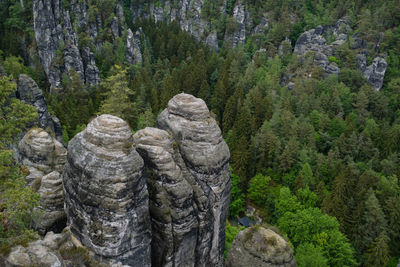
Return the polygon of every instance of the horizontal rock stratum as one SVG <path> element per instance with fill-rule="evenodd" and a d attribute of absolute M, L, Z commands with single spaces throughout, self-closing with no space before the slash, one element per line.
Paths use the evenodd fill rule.
<path fill-rule="evenodd" d="M 212 117 L 204 101 L 191 95 L 185 94 L 178 94 L 168 102 L 168 107 L 158 116 L 158 128 L 146 128 L 137 132 L 134 136 L 137 149 L 144 159 L 149 173 L 148 182 L 150 190 L 150 213 L 152 221 L 153 236 L 152 245 L 152 266 L 221 266 L 225 243 L 225 224 L 229 203 L 231 186 L 230 182 L 229 163 L 230 154 L 217 123 Z"/>
<path fill-rule="evenodd" d="M 111 115 L 101 115 L 91 121 L 85 130 L 75 136 L 68 145 L 67 161 L 63 175 L 66 214 L 71 231 L 83 245 L 89 247 L 98 257 L 131 266 L 222 266 L 223 255 L 225 244 L 225 223 L 228 211 L 231 187 L 229 165 L 230 154 L 217 123 L 212 117 L 204 101 L 189 94 L 179 94 L 170 100 L 167 107 L 158 117 L 158 128 L 145 128 L 134 135 L 126 122 L 119 118 Z"/>
<path fill-rule="evenodd" d="M 120 118 L 110 115 L 101 115 L 90 122 L 85 130 L 75 136 L 68 145 L 67 163 L 63 176 L 65 195 L 65 207 L 71 231 L 83 244 L 93 250 L 98 256 L 119 261 L 130 266 L 150 266 L 150 243 L 151 237 L 147 187 L 143 171 L 143 161 L 132 145 L 133 139 L 131 130 L 127 123 Z"/>

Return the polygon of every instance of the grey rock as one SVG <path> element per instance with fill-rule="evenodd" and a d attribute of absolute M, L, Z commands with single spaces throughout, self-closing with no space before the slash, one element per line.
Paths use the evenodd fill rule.
<path fill-rule="evenodd" d="M 248 228 L 242 231 L 238 234 L 229 250 L 225 264 L 226 267 L 244 267 L 248 266 L 261 267 L 295 267 L 296 265 L 293 255 L 293 251 L 289 245 L 282 237 L 271 230 L 258 226 L 253 226 L 255 227 Z"/>
<path fill-rule="evenodd" d="M 266 17 L 262 16 L 260 20 L 260 23 L 253 28 L 252 33 L 253 34 L 261 34 L 265 32 L 268 28 L 269 24 L 268 19 Z"/>
<path fill-rule="evenodd" d="M 191 95 L 182 93 L 177 95 L 169 101 L 168 106 L 159 116 L 157 123 L 160 128 L 170 133 L 179 151 L 180 157 L 175 157 L 175 162 L 180 168 L 193 190 L 193 198 L 198 210 L 197 216 L 199 224 L 195 254 L 195 259 L 196 266 L 220 266 L 222 262 L 225 234 L 225 223 L 228 209 L 231 186 L 230 182 L 229 161 L 230 155 L 228 147 L 222 137 L 221 132 L 216 122 L 212 117 L 204 101 Z"/>
<path fill-rule="evenodd" d="M 337 65 L 337 64 L 333 62 L 331 63 L 325 68 L 326 72 L 328 75 L 333 74 L 338 74 L 340 73 L 340 69 Z"/>
<path fill-rule="evenodd" d="M 114 16 L 111 22 L 111 31 L 114 37 L 114 38 L 118 38 L 120 36 L 119 32 L 119 28 L 118 19 Z"/>
<path fill-rule="evenodd" d="M 233 10 L 233 19 L 236 21 L 238 30 L 230 34 L 230 33 L 226 32 L 225 37 L 225 41 L 226 41 L 230 42 L 232 46 L 237 46 L 238 44 L 242 44 L 245 42 L 246 38 L 246 16 L 245 7 L 244 3 L 240 1 L 235 6 Z"/>
<path fill-rule="evenodd" d="M 25 74 L 21 74 L 18 79 L 17 90 L 17 97 L 21 100 L 30 105 L 34 106 L 38 111 L 38 120 L 31 126 L 35 125 L 43 129 L 48 129 L 55 133 L 59 141 L 62 140 L 62 132 L 58 130 L 62 128 L 58 120 L 54 117 L 52 117 L 48 111 L 47 103 L 42 92 L 38 86 L 35 81 Z"/>
<path fill-rule="evenodd" d="M 149 187 L 150 201 L 150 212 L 152 223 L 152 266 L 195 266 L 195 254 L 197 239 L 197 230 L 198 226 L 197 213 L 197 209 L 193 197 L 193 190 L 191 186 L 184 176 L 187 170 L 182 171 L 175 159 L 180 157 L 171 135 L 166 131 L 155 128 L 146 128 L 137 132 L 134 136 L 135 143 L 138 151 L 144 159 L 146 165 L 151 173 L 148 178 L 147 183 Z"/>
<path fill-rule="evenodd" d="M 66 159 L 66 150 L 63 145 L 59 142 L 47 132 L 39 128 L 32 128 L 27 132 L 18 145 L 18 150 L 19 154 L 17 155 L 18 161 L 21 165 L 27 166 L 30 172 L 42 173 L 43 176 L 53 171 L 63 172 L 63 170 Z M 34 180 L 30 178 L 29 174 L 26 178 L 27 183 L 31 186 Z"/>
<path fill-rule="evenodd" d="M 59 231 L 63 229 L 57 229 L 57 226 L 64 226 L 66 219 L 66 215 L 64 211 L 64 201 L 62 181 L 61 177 L 59 172 L 54 171 L 42 177 L 40 187 L 38 191 L 41 197 L 39 205 L 34 211 L 36 216 L 34 216 L 35 229 L 40 233 L 38 234 L 44 235 L 48 230 L 53 228 Z"/>
<path fill-rule="evenodd" d="M 20 164 L 26 166 L 30 172 L 26 179 L 27 184 L 37 189 L 41 197 L 39 205 L 34 211 L 34 227 L 39 233 L 43 235 L 48 231 L 52 229 L 57 230 L 65 224 L 66 216 L 64 210 L 63 188 L 60 174 L 63 170 L 66 159 L 66 150 L 63 145 L 48 133 L 40 128 L 32 128 L 27 132 L 18 145 L 18 159 Z"/>
<path fill-rule="evenodd" d="M 52 69 L 52 65 L 56 50 L 59 48 L 59 43 L 63 38 L 63 30 L 59 22 L 61 18 L 60 9 L 60 2 L 57 0 L 54 1 L 50 0 L 35 0 L 33 3 L 33 10 L 34 30 L 40 61 L 47 75 L 52 86 L 59 87 L 60 83 L 58 74 L 57 76 Z"/>
<path fill-rule="evenodd" d="M 315 28 L 317 29 L 312 29 L 301 34 L 297 41 L 294 49 L 294 53 L 296 53 L 300 55 L 304 55 L 307 52 L 318 52 L 322 53 L 326 55 L 331 55 L 332 53 L 331 49 L 330 47 L 326 45 L 326 41 L 324 37 L 322 35 L 322 28 L 320 27 Z"/>
<path fill-rule="evenodd" d="M 14 247 L 8 256 L 5 263 L 6 267 L 20 267 L 27 266 L 60 267 L 64 266 L 62 259 L 59 254 L 53 251 L 49 248 L 43 245 L 41 240 L 29 243 L 27 247 L 18 246 Z"/>
<path fill-rule="evenodd" d="M 217 33 L 215 30 L 211 32 L 207 37 L 205 42 L 212 48 L 216 51 L 218 51 L 219 47 L 218 42 Z"/>
<path fill-rule="evenodd" d="M 367 45 L 367 42 L 364 40 L 356 36 L 353 36 L 353 42 L 351 48 L 354 49 L 365 49 Z"/>
<path fill-rule="evenodd" d="M 33 264 L 37 266 L 50 267 L 61 267 L 63 266 L 63 262 L 61 256 L 57 253 L 53 251 L 49 248 L 43 245 L 41 241 L 30 242 L 26 250 L 30 257 Z"/>
<path fill-rule="evenodd" d="M 364 73 L 367 67 L 367 59 L 365 54 L 358 54 L 356 55 L 356 59 L 357 69 L 359 70 L 363 73 Z"/>
<path fill-rule="evenodd" d="M 90 86 L 95 86 L 99 84 L 100 82 L 100 75 L 98 67 L 96 65 L 94 56 L 89 47 L 87 47 L 82 50 L 82 58 L 85 71 L 85 82 Z"/>
<path fill-rule="evenodd" d="M 84 131 L 80 132 L 69 142 L 67 162 L 63 176 L 65 203 L 65 209 L 68 219 L 68 223 L 74 236 L 103 259 L 113 259 L 132 266 L 150 266 L 150 221 L 148 207 L 148 193 L 143 171 L 143 161 L 132 145 L 133 139 L 131 130 L 126 122 L 117 117 L 109 115 L 101 115 L 90 122 Z"/>
<path fill-rule="evenodd" d="M 132 29 L 128 29 L 127 33 L 126 48 L 126 58 L 129 64 L 133 64 L 135 65 L 142 62 L 143 61 L 141 51 L 141 43 L 140 39 L 142 32 L 141 28 L 139 28 L 134 35 L 131 30 Z"/>
<path fill-rule="evenodd" d="M 26 266 L 30 266 L 31 264 L 31 260 L 25 248 L 21 246 L 15 246 L 17 247 L 13 247 L 10 253 L 6 259 L 5 263 L 5 267 L 9 267 Z"/>
<path fill-rule="evenodd" d="M 384 78 L 387 67 L 387 63 L 385 59 L 382 57 L 376 57 L 373 61 L 371 65 L 367 67 L 363 73 L 365 78 L 367 79 L 374 89 L 379 90 L 382 88 Z"/>
<path fill-rule="evenodd" d="M 99 71 L 93 66 L 94 58 L 86 57 L 86 62 L 84 62 L 78 48 L 78 37 L 71 22 L 70 14 L 68 10 L 64 10 L 60 4 L 60 0 L 33 0 L 33 7 L 34 31 L 40 61 L 48 78 L 53 93 L 62 90 L 61 79 L 62 75 L 67 74 L 70 78 L 73 70 L 77 72 L 83 82 L 87 82 L 90 86 L 97 83 L 97 76 L 93 74 Z M 76 13 L 75 15 L 79 18 L 78 25 L 85 28 L 87 24 L 87 12 L 88 6 L 84 1 L 80 3 L 73 1 L 71 4 L 71 11 Z M 96 27 L 91 34 L 92 38 L 96 38 L 98 29 L 96 24 Z M 60 55 L 56 52 L 61 49 Z M 89 29 L 94 27 L 90 24 Z M 87 73 L 89 77 L 84 76 Z"/>

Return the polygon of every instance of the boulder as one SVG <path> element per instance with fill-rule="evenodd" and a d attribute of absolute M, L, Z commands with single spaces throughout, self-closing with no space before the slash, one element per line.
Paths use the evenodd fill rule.
<path fill-rule="evenodd" d="M 229 250 L 225 263 L 225 267 L 245 267 L 249 266 L 256 267 L 295 267 L 296 265 L 293 254 L 293 252 L 288 242 L 279 235 L 270 229 L 267 229 L 260 226 L 253 226 L 242 231 L 237 235 Z"/>

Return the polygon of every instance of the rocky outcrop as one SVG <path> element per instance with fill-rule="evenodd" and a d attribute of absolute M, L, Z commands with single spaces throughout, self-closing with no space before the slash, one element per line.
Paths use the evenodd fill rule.
<path fill-rule="evenodd" d="M 82 50 L 82 58 L 85 71 L 85 83 L 89 85 L 90 86 L 94 86 L 99 84 L 100 82 L 100 76 L 98 67 L 96 65 L 93 53 L 91 52 L 89 47 L 87 47 Z"/>
<path fill-rule="evenodd" d="M 228 30 L 225 34 L 225 41 L 226 41 L 230 42 L 232 46 L 236 46 L 245 42 L 246 38 L 246 20 L 247 22 L 246 16 L 245 7 L 244 3 L 240 1 L 239 3 L 235 5 L 233 10 L 232 21 L 231 23 L 235 23 L 237 25 L 235 25 L 237 29 L 236 30 L 232 32 L 228 32 Z"/>
<path fill-rule="evenodd" d="M 263 267 L 295 267 L 296 265 L 293 255 L 293 252 L 287 241 L 273 231 L 259 226 L 253 226 L 255 227 L 248 228 L 242 231 L 238 234 L 229 250 L 225 263 L 225 267 L 242 267 L 246 266 Z"/>
<path fill-rule="evenodd" d="M 61 90 L 61 79 L 63 72 L 70 76 L 72 69 L 79 74 L 82 81 L 87 81 L 91 85 L 98 81 L 92 77 L 88 78 L 85 76 L 89 66 L 89 75 L 93 76 L 92 72 L 97 70 L 93 66 L 94 58 L 86 58 L 86 64 L 84 64 L 81 54 L 78 48 L 78 38 L 70 19 L 69 11 L 62 8 L 59 0 L 35 0 L 33 3 L 33 8 L 34 30 L 40 61 L 48 78 L 52 89 L 57 90 Z M 85 8 L 79 9 L 78 12 L 86 12 Z M 71 7 L 78 9 L 76 4 Z M 93 75 L 99 78 L 99 74 Z"/>
<path fill-rule="evenodd" d="M 194 258 L 195 266 L 218 266 L 222 264 L 225 238 L 225 223 L 229 204 L 230 190 L 231 189 L 229 167 L 229 150 L 222 137 L 221 132 L 216 122 L 212 117 L 204 101 L 184 93 L 175 96 L 169 101 L 168 106 L 159 116 L 157 121 L 159 128 L 166 132 L 152 130 L 136 134 L 143 134 L 152 143 L 169 153 L 169 164 L 178 166 L 182 175 L 186 182 L 181 182 L 187 187 L 186 181 L 190 185 L 192 190 L 183 190 L 183 199 L 190 200 L 191 193 L 194 203 L 193 208 L 196 212 L 198 227 L 194 222 L 190 227 L 197 227 L 197 239 L 196 244 L 186 244 L 192 249 L 195 245 Z M 139 151 L 143 150 L 150 151 L 145 147 L 141 147 L 147 143 L 141 143 L 142 138 L 137 138 Z M 149 160 L 150 166 L 155 165 L 158 170 L 163 166 L 153 160 Z M 170 207 L 172 212 L 180 208 L 164 201 L 165 205 Z M 185 207 L 187 213 L 191 214 L 192 207 L 188 201 Z M 160 139 L 164 140 L 164 145 L 159 145 Z M 157 180 L 163 180 L 165 176 L 161 175 Z M 172 142 L 173 151 L 168 142 Z M 169 194 L 173 196 L 172 191 L 170 192 L 165 188 Z M 171 137 L 167 137 L 165 132 L 169 133 Z M 177 175 L 175 179 L 180 179 Z M 157 134 L 149 134 L 152 132 Z M 186 240 L 194 240 L 190 238 Z"/>
<path fill-rule="evenodd" d="M 351 30 L 346 18 L 337 21 L 336 25 L 330 26 L 319 26 L 301 34 L 296 43 L 294 52 L 301 56 L 305 55 L 308 52 L 315 52 L 314 65 L 322 67 L 326 72 L 328 74 L 339 74 L 340 68 L 333 62 L 329 62 L 329 57 L 334 55 L 337 48 L 348 41 L 348 35 Z M 356 61 L 357 67 L 363 75 L 376 90 L 380 90 L 383 84 L 384 77 L 387 67 L 387 63 L 384 57 L 379 56 L 375 58 L 370 66 L 367 66 L 367 57 L 369 52 L 366 49 L 367 45 L 366 41 L 354 35 L 351 49 L 358 50 L 358 54 L 356 56 Z M 327 36 L 336 40 L 328 44 L 325 38 Z M 379 49 L 379 40 L 375 45 L 375 50 Z"/>
<path fill-rule="evenodd" d="M 184 173 L 174 159 L 180 156 L 172 138 L 168 132 L 155 128 L 146 128 L 137 132 L 134 136 L 136 146 L 138 151 L 144 159 L 147 167 L 151 173 L 147 178 L 147 183 L 149 187 L 150 201 L 150 212 L 152 223 L 152 266 L 194 266 L 195 250 L 196 249 L 198 221 L 196 216 L 198 211 L 193 199 L 193 190 L 191 186 L 184 176 Z"/>
<path fill-rule="evenodd" d="M 17 90 L 17 98 L 23 101 L 27 104 L 31 105 L 37 108 L 38 112 L 38 119 L 31 127 L 35 125 L 43 129 L 48 129 L 56 135 L 58 141 L 62 141 L 62 129 L 58 119 L 50 115 L 47 105 L 46 101 L 42 92 L 38 86 L 35 81 L 25 74 L 21 74 L 18 79 Z"/>
<path fill-rule="evenodd" d="M 35 211 L 34 221 L 36 230 L 41 234 L 45 234 L 49 230 L 62 230 L 66 218 L 64 210 L 63 201 L 62 182 L 60 178 L 60 174 L 63 170 L 66 159 L 66 150 L 61 143 L 44 130 L 39 128 L 33 128 L 27 132 L 18 145 L 18 160 L 20 164 L 26 166 L 30 173 L 26 176 L 26 183 L 38 191 L 41 197 L 39 206 Z"/>
<path fill-rule="evenodd" d="M 133 139 L 131 130 L 126 122 L 117 117 L 109 115 L 103 115 L 96 118 L 89 123 L 85 130 L 78 134 L 69 142 L 67 163 L 63 175 L 65 198 L 65 208 L 68 218 L 68 222 L 72 232 L 84 245 L 92 250 L 100 257 L 104 259 L 113 259 L 132 266 L 150 266 L 150 220 L 148 210 L 148 195 L 146 183 L 143 171 L 143 161 L 132 145 Z"/>
<path fill-rule="evenodd" d="M 140 39 L 142 32 L 141 28 L 138 29 L 134 35 L 131 30 L 132 29 L 128 29 L 127 33 L 126 48 L 126 58 L 129 64 L 133 64 L 134 65 L 142 63 L 141 44 Z"/>
<path fill-rule="evenodd" d="M 309 30 L 300 35 L 295 45 L 294 52 L 303 57 L 307 52 L 315 52 L 314 61 L 314 65 L 318 66 L 324 69 L 328 75 L 333 74 L 340 74 L 340 69 L 335 62 L 330 62 L 329 57 L 333 55 L 337 47 L 338 47 L 348 41 L 348 34 L 351 29 L 348 23 L 348 18 L 339 19 L 335 25 L 331 26 L 318 26 L 317 28 Z M 327 36 L 336 40 L 328 44 L 326 40 Z"/>
<path fill-rule="evenodd" d="M 29 243 L 25 246 L 19 246 L 13 247 L 11 251 L 5 259 L 4 264 L 5 267 L 24 267 L 29 266 L 52 267 L 67 267 L 78 266 L 101 267 L 122 267 L 122 265 L 113 264 L 112 262 L 107 264 L 102 263 L 95 260 L 93 253 L 84 248 L 81 243 L 73 237 L 68 227 L 60 233 L 56 234 L 52 232 L 48 232 L 44 238 Z"/>
<path fill-rule="evenodd" d="M 388 65 L 386 61 L 383 57 L 376 57 L 373 61 L 371 65 L 367 66 L 367 58 L 365 54 L 358 54 L 356 57 L 357 64 L 357 68 L 363 73 L 363 75 L 369 82 L 374 89 L 379 90 L 382 88 L 383 83 L 386 70 Z"/>

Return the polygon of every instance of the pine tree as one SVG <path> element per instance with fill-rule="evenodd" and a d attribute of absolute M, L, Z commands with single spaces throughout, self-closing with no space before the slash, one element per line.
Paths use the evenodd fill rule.
<path fill-rule="evenodd" d="M 367 250 L 376 250 L 380 248 L 381 252 L 385 245 L 381 242 L 387 242 L 387 238 L 385 237 L 387 234 L 387 222 L 378 200 L 375 195 L 374 190 L 369 190 L 366 196 L 364 213 L 363 214 L 361 224 L 359 227 L 359 233 L 358 240 L 355 241 L 358 246 L 359 252 L 363 253 Z M 385 236 L 380 236 L 383 232 Z M 378 241 L 378 243 L 373 243 Z M 379 247 L 375 247 L 378 245 Z"/>
<path fill-rule="evenodd" d="M 105 94 L 105 99 L 101 105 L 100 109 L 98 114 L 109 114 L 117 116 L 129 122 L 130 125 L 134 125 L 135 113 L 135 107 L 133 101 L 134 92 L 128 86 L 128 81 L 126 71 L 116 64 L 113 69 L 114 74 L 101 83 L 101 87 L 102 87 L 108 90 Z"/>

